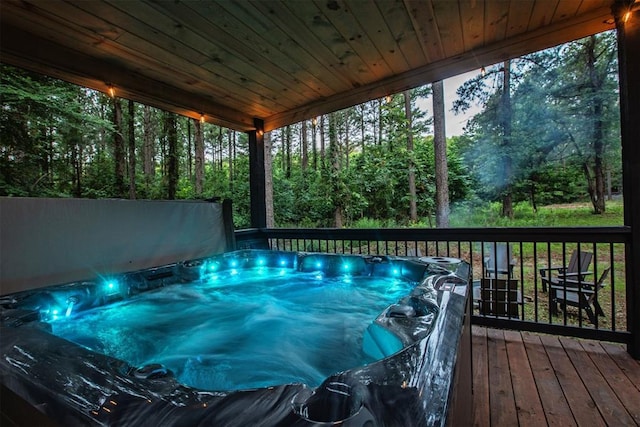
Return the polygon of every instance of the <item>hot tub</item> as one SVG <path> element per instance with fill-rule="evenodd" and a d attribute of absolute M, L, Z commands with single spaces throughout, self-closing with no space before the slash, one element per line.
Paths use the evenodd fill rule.
<path fill-rule="evenodd" d="M 22 399 L 59 425 L 212 425 L 221 426 L 330 425 L 363 426 L 460 425 L 470 414 L 470 350 L 468 290 L 469 265 L 452 258 L 407 258 L 243 250 L 134 272 L 2 296 L 0 377 L 4 391 L 3 413 L 7 408 L 7 394 Z"/>

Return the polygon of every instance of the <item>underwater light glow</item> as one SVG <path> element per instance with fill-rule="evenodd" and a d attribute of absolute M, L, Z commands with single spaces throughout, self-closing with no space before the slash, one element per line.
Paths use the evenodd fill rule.
<path fill-rule="evenodd" d="M 396 274 L 396 276 L 400 274 L 400 270 L 398 268 L 394 268 L 392 271 L 395 276 Z"/>
<path fill-rule="evenodd" d="M 281 266 L 285 266 L 286 264 L 286 260 L 280 260 L 280 264 Z"/>
<path fill-rule="evenodd" d="M 318 261 L 318 263 L 317 261 L 315 265 L 317 269 L 322 268 L 322 262 Z"/>
<path fill-rule="evenodd" d="M 266 263 L 265 259 L 261 258 L 259 258 L 257 262 L 259 263 L 257 264 L 261 266 L 265 265 L 265 261 Z"/>
<path fill-rule="evenodd" d="M 108 279 L 102 284 L 103 292 L 107 295 L 112 295 L 118 293 L 120 290 L 120 285 L 118 281 L 113 279 Z"/>
<path fill-rule="evenodd" d="M 232 268 L 233 267 L 237 267 L 238 265 L 238 261 L 236 260 L 232 260 L 230 264 Z"/>
<path fill-rule="evenodd" d="M 344 263 L 342 267 L 343 267 L 343 270 L 348 271 L 350 269 L 350 265 L 348 263 Z"/>

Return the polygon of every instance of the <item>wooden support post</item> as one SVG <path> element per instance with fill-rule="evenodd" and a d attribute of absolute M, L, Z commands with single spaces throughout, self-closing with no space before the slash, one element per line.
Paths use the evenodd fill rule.
<path fill-rule="evenodd" d="M 631 341 L 628 346 L 628 351 L 635 359 L 640 359 L 640 168 L 640 78 L 640 9 L 632 10 L 631 2 L 618 0 L 614 6 L 613 11 L 616 21 L 618 40 L 620 96 L 623 180 L 624 222 L 631 229 L 631 241 L 627 244 L 625 261 L 626 269 L 627 325 L 631 335 Z"/>
<path fill-rule="evenodd" d="M 251 227 L 256 228 L 266 228 L 266 206 L 265 175 L 264 148 L 264 122 L 259 119 L 253 119 L 256 129 L 248 132 L 249 139 L 250 197 L 251 201 L 250 205 L 251 213 Z"/>

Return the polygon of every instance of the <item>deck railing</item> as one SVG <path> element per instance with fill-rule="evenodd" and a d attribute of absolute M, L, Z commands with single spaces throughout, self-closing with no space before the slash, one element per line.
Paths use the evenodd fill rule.
<path fill-rule="evenodd" d="M 432 256 L 460 258 L 468 262 L 472 269 L 473 299 L 474 307 L 472 321 L 477 324 L 628 343 L 631 339 L 632 325 L 627 324 L 627 295 L 625 283 L 625 251 L 632 237 L 629 227 L 582 227 L 576 228 L 409 229 L 253 229 L 236 231 L 237 248 L 265 248 L 281 250 L 418 257 Z M 578 287 L 578 292 L 573 292 L 576 276 L 563 280 L 557 274 L 559 270 L 549 271 L 551 267 L 568 268 L 573 252 L 581 257 L 586 254 L 590 255 L 589 269 L 578 277 L 585 282 L 597 282 L 607 270 L 603 288 Z M 600 307 L 602 311 L 594 309 L 594 316 L 589 316 L 584 306 L 562 306 L 563 300 L 556 299 L 564 294 L 580 301 L 590 300 L 589 307 Z M 500 294 L 505 296 L 504 304 L 513 305 L 515 310 L 491 310 L 501 304 L 486 301 Z M 499 249 L 505 249 L 509 266 L 507 272 L 499 266 Z M 492 283 L 513 285 L 512 292 L 501 291 Z M 553 277 L 550 282 L 543 279 Z"/>

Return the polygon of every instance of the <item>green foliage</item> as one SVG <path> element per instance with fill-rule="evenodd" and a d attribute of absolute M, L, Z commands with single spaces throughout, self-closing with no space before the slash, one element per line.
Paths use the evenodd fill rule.
<path fill-rule="evenodd" d="M 68 195 L 77 190 L 74 168 L 80 163 L 80 157 L 90 152 L 89 142 L 102 132 L 111 128 L 109 122 L 92 114 L 93 92 L 54 79 L 23 71 L 0 64 L 1 79 L 0 84 L 0 97 L 2 104 L 0 111 L 0 195 L 27 196 L 46 196 L 55 197 Z"/>
<path fill-rule="evenodd" d="M 380 219 L 375 219 L 364 217 L 355 221 L 352 225 L 353 228 L 362 229 L 377 229 L 389 227 L 388 222 Z"/>
<path fill-rule="evenodd" d="M 484 109 L 468 124 L 466 135 L 448 139 L 447 155 L 452 226 L 555 225 L 553 215 L 563 218 L 565 210 L 549 210 L 545 205 L 584 201 L 588 198 L 584 169 L 592 170 L 596 156 L 600 156 L 616 187 L 620 188 L 621 164 L 614 34 L 608 32 L 597 36 L 598 60 L 595 67 L 599 81 L 598 91 L 588 84 L 584 66 L 585 40 L 512 60 L 511 113 L 511 140 L 504 140 L 501 63 L 461 86 L 454 108 L 461 112 L 478 101 Z M 336 213 L 341 214 L 344 226 L 370 228 L 415 225 L 408 223 L 410 199 L 408 184 L 409 164 L 414 166 L 419 226 L 432 227 L 435 210 L 435 163 L 429 117 L 416 107 L 416 100 L 429 95 L 429 85 L 411 91 L 413 150 L 407 149 L 408 126 L 402 93 L 387 100 L 375 100 L 319 118 L 314 124 L 294 124 L 272 134 L 274 213 L 276 226 L 334 227 Z M 117 196 L 113 139 L 112 100 L 102 94 L 2 65 L 0 124 L 0 195 L 97 198 Z M 233 202 L 235 228 L 250 227 L 248 135 L 205 123 L 204 127 L 205 156 L 203 193 L 195 194 L 195 123 L 186 117 L 176 117 L 178 153 L 176 198 L 186 199 L 230 198 Z M 135 185 L 137 198 L 159 199 L 167 196 L 169 177 L 168 130 L 163 120 L 164 112 L 148 107 L 134 109 L 133 117 L 123 108 L 123 133 L 128 140 L 128 124 L 133 123 L 135 150 Z M 498 201 L 507 190 L 513 195 L 515 223 L 501 218 Z M 595 101 L 602 101 L 599 122 L 603 128 L 601 141 L 591 139 Z M 617 216 L 616 204 L 607 203 L 608 209 Z M 604 148 L 598 155 L 593 147 L 599 144 Z M 303 140 L 308 151 L 305 165 Z"/>
<path fill-rule="evenodd" d="M 585 168 L 590 171 L 589 178 L 603 173 L 597 167 L 596 159 L 600 156 L 613 177 L 619 181 L 621 164 L 619 136 L 619 105 L 617 86 L 615 35 L 610 31 L 595 36 L 513 60 L 511 95 L 511 138 L 508 142 L 503 139 L 501 95 L 504 90 L 501 86 L 502 64 L 490 67 L 487 74 L 470 80 L 460 87 L 455 109 L 463 111 L 469 108 L 472 102 L 481 102 L 485 109 L 470 122 L 468 134 L 461 140 L 462 156 L 477 185 L 477 194 L 485 200 L 499 200 L 506 191 L 510 191 L 515 201 L 527 200 L 536 204 L 568 202 L 587 197 L 589 184 L 585 178 Z M 593 74 L 588 73 L 589 49 L 594 46 Z M 596 130 L 599 125 L 601 133 Z"/>

